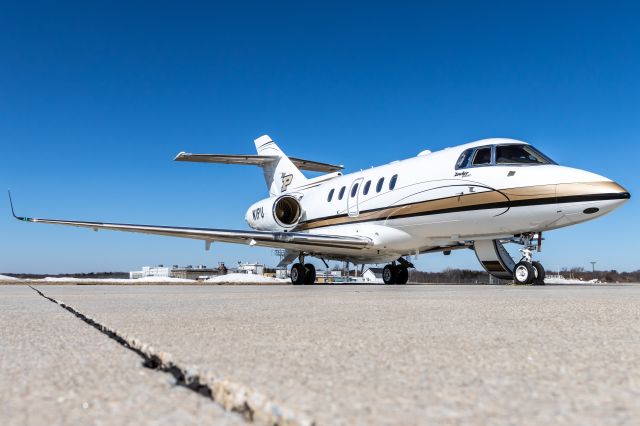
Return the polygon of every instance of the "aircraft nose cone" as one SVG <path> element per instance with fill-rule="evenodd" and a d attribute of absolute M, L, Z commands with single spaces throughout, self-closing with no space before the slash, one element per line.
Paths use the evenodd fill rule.
<path fill-rule="evenodd" d="M 620 199 L 625 201 L 629 199 L 630 199 L 630 192 L 623 187 L 617 183 L 612 181 L 612 188 L 616 190 L 618 195 L 619 195 Z"/>
<path fill-rule="evenodd" d="M 605 177 L 582 171 L 577 171 L 572 174 L 573 182 L 561 183 L 556 186 L 556 192 L 558 207 L 568 222 L 577 223 L 596 218 L 606 214 L 622 206 L 630 197 L 630 192 L 617 183 Z"/>

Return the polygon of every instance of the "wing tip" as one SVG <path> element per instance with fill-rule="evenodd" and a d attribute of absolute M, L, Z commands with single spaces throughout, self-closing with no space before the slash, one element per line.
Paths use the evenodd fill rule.
<path fill-rule="evenodd" d="M 189 153 L 182 151 L 181 151 L 174 157 L 174 161 L 181 161 L 182 158 L 188 155 L 190 155 Z"/>
<path fill-rule="evenodd" d="M 14 218 L 17 220 L 28 222 L 30 222 L 34 221 L 32 218 L 24 217 L 17 216 L 15 213 L 14 206 L 12 200 L 11 192 L 8 188 L 8 195 L 10 203 L 11 212 Z"/>

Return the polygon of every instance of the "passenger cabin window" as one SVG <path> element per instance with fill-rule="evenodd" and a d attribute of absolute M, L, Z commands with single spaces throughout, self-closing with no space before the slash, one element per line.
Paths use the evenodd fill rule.
<path fill-rule="evenodd" d="M 530 145 L 516 144 L 511 145 L 498 145 L 496 148 L 496 164 L 554 164 L 554 162 Z"/>
<path fill-rule="evenodd" d="M 472 163 L 474 166 L 481 165 L 487 165 L 491 164 L 491 147 L 482 147 L 484 148 L 479 148 L 476 152 Z"/>
<path fill-rule="evenodd" d="M 371 184 L 371 182 L 370 180 L 366 182 L 363 189 L 363 194 L 366 195 L 368 194 Z"/>
<path fill-rule="evenodd" d="M 351 191 L 351 198 L 354 198 L 357 193 L 359 184 L 356 183 L 352 188 Z"/>
<path fill-rule="evenodd" d="M 328 196 L 327 201 L 330 202 L 331 202 L 335 191 L 335 189 L 331 189 Z"/>
<path fill-rule="evenodd" d="M 380 178 L 376 186 L 376 192 L 379 193 L 382 189 L 384 182 L 384 178 Z"/>
<path fill-rule="evenodd" d="M 470 148 L 470 149 L 465 150 L 460 156 L 456 164 L 456 169 L 462 168 L 466 168 L 470 166 L 470 162 L 474 148 Z"/>
<path fill-rule="evenodd" d="M 339 200 L 342 200 L 346 189 L 347 188 L 343 186 L 340 191 L 338 197 Z"/>
<path fill-rule="evenodd" d="M 392 190 L 395 188 L 398 176 L 396 173 L 391 179 L 389 185 L 389 189 Z"/>

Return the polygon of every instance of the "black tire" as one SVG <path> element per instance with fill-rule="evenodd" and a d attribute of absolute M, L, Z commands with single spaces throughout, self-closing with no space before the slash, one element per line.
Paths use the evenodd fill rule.
<path fill-rule="evenodd" d="M 533 260 L 532 265 L 535 270 L 535 277 L 533 281 L 534 285 L 545 285 L 544 280 L 546 276 L 546 272 L 543 266 L 540 262 L 534 261 Z"/>
<path fill-rule="evenodd" d="M 315 283 L 316 277 L 316 270 L 314 265 L 312 264 L 306 264 L 304 265 L 305 271 L 305 277 L 304 284 L 306 284 L 310 285 Z"/>
<path fill-rule="evenodd" d="M 382 277 L 385 284 L 394 284 L 396 283 L 397 273 L 397 269 L 394 265 L 388 264 L 383 268 Z"/>
<path fill-rule="evenodd" d="M 304 284 L 305 281 L 306 271 L 304 266 L 298 263 L 297 263 L 292 266 L 291 271 L 291 281 L 293 285 L 299 285 Z"/>
<path fill-rule="evenodd" d="M 515 285 L 516 284 L 531 284 L 535 278 L 535 270 L 531 263 L 525 261 L 521 261 L 516 264 L 513 275 Z"/>
<path fill-rule="evenodd" d="M 397 269 L 396 282 L 396 284 L 405 284 L 408 282 L 409 276 L 409 272 L 407 268 L 403 266 L 399 266 Z"/>

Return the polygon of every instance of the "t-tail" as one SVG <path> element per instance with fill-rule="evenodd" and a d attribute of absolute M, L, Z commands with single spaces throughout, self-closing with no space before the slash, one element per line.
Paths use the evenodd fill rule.
<path fill-rule="evenodd" d="M 258 155 L 228 154 L 194 154 L 182 152 L 177 155 L 175 161 L 182 161 L 233 164 L 254 165 L 262 167 L 265 180 L 270 196 L 276 196 L 295 188 L 303 186 L 308 180 L 300 170 L 307 170 L 326 173 L 342 171 L 342 166 L 301 159 L 287 156 L 268 135 L 264 135 L 254 140 Z"/>
<path fill-rule="evenodd" d="M 271 196 L 279 195 L 285 192 L 290 188 L 302 185 L 307 179 L 301 172 L 268 135 L 264 135 L 254 140 L 258 156 L 273 158 L 271 162 L 265 162 L 262 166 L 264 174 L 265 182 Z"/>

